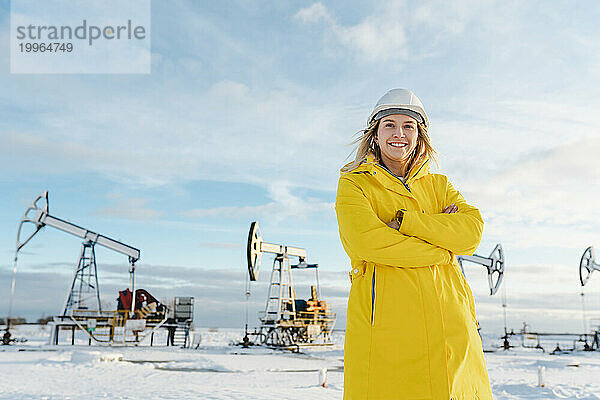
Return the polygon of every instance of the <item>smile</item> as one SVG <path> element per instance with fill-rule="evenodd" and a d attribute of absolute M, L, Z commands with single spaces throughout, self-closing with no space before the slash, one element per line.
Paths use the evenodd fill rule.
<path fill-rule="evenodd" d="M 407 144 L 405 143 L 400 143 L 394 142 L 392 143 L 387 143 L 391 146 L 394 147 L 399 148 L 407 146 Z"/>

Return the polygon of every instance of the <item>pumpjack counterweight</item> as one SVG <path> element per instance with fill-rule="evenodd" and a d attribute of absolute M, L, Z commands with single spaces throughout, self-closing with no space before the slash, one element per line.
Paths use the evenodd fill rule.
<path fill-rule="evenodd" d="M 584 251 L 580 260 L 579 271 L 580 282 L 582 287 L 586 285 L 591 276 L 594 271 L 600 271 L 600 264 L 596 263 L 594 252 L 594 248 L 591 246 Z"/>

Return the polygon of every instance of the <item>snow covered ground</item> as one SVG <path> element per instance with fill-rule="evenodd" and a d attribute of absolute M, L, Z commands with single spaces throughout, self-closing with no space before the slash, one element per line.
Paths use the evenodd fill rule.
<path fill-rule="evenodd" d="M 125 398 L 130 399 L 341 399 L 343 384 L 343 333 L 334 334 L 335 345 L 331 347 L 305 349 L 301 355 L 260 348 L 245 349 L 229 344 L 242 338 L 242 330 L 224 329 L 215 330 L 201 329 L 202 343 L 196 350 L 160 346 L 120 347 L 89 346 L 83 336 L 78 337 L 76 346 L 70 346 L 66 336 L 60 340 L 65 345 L 51 346 L 46 344 L 48 333 L 47 328 L 36 326 L 18 326 L 14 336 L 27 338 L 29 342 L 0 347 L 0 399 Z M 506 352 L 485 353 L 496 400 L 521 399 L 600 399 L 600 352 L 576 352 L 558 355 L 550 355 L 539 350 L 518 347 Z M 539 366 L 546 367 L 546 387 L 537 387 Z M 318 386 L 320 368 L 327 368 L 328 388 Z M 485 342 L 488 349 L 498 341 L 487 335 Z M 154 343 L 163 343 L 160 337 Z M 515 338 L 512 344 L 520 344 Z"/>

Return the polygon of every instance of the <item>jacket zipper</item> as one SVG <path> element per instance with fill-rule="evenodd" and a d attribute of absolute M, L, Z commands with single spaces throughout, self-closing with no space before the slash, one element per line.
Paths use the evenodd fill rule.
<path fill-rule="evenodd" d="M 383 165 L 378 164 L 376 164 L 380 166 L 388 172 L 393 176 L 399 180 L 409 192 L 409 193 L 413 193 L 412 192 L 410 188 L 407 183 L 406 183 L 401 179 L 390 171 L 388 168 Z M 417 175 L 424 165 L 424 162 L 419 168 L 415 174 L 414 173 L 413 177 Z M 405 180 L 409 181 L 411 177 L 410 176 Z"/>
<path fill-rule="evenodd" d="M 371 317 L 371 324 L 373 327 L 374 323 L 375 301 L 376 295 L 376 289 L 375 272 L 375 268 L 373 269 L 372 282 L 372 290 L 371 294 L 372 298 Z"/>
<path fill-rule="evenodd" d="M 400 180 L 407 190 L 411 193 L 412 193 L 408 185 L 401 180 Z"/>

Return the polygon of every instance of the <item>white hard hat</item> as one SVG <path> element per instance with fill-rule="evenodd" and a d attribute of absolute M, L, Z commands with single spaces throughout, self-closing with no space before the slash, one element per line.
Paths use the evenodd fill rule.
<path fill-rule="evenodd" d="M 424 125 L 427 129 L 429 125 L 428 117 L 420 100 L 412 91 L 406 89 L 391 89 L 379 99 L 368 119 L 367 124 L 370 124 L 373 120 L 378 120 L 388 115 L 397 114 L 408 115 Z"/>

